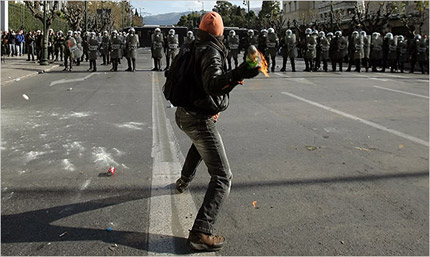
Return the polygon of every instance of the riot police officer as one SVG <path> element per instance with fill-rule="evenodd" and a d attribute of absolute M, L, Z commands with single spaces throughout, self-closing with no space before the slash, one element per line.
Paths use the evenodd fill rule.
<path fill-rule="evenodd" d="M 65 39 L 62 31 L 61 30 L 57 32 L 57 35 L 55 43 L 55 54 L 56 56 L 55 61 L 58 61 L 59 59 L 59 54 L 60 56 L 60 61 L 63 61 L 64 49 L 64 43 Z"/>
<path fill-rule="evenodd" d="M 101 42 L 101 48 L 103 60 L 103 63 L 100 65 L 109 65 L 110 63 L 110 50 L 109 52 L 110 39 L 109 35 L 107 31 L 104 31 L 103 36 Z"/>
<path fill-rule="evenodd" d="M 112 33 L 111 39 L 110 42 L 110 47 L 109 47 L 111 51 L 110 55 L 111 59 L 112 65 L 111 71 L 117 71 L 118 67 L 118 63 L 122 55 L 122 41 L 120 37 L 119 38 L 118 33 L 115 29 Z M 132 68 L 135 69 L 135 68 L 136 67 Z"/>
<path fill-rule="evenodd" d="M 276 56 L 279 46 L 279 40 L 276 34 L 275 35 L 275 31 L 273 28 L 269 28 L 268 30 L 267 41 L 267 49 L 268 53 L 267 56 L 271 58 L 270 59 L 266 59 L 268 63 L 268 71 L 270 67 L 271 65 L 271 71 L 273 72 L 275 71 L 276 63 Z"/>
<path fill-rule="evenodd" d="M 79 51 L 75 52 L 74 57 L 77 67 L 78 66 L 80 65 L 82 54 L 83 54 L 82 39 L 80 35 L 81 34 L 80 31 L 75 31 L 75 33 L 74 34 L 77 46 L 77 49 L 78 47 Z"/>
<path fill-rule="evenodd" d="M 236 69 L 238 65 L 239 44 L 239 37 L 234 30 L 230 30 L 226 42 L 226 47 L 228 50 L 227 58 L 228 64 L 228 70 L 232 70 L 231 58 L 232 59 L 233 58 L 235 66 Z"/>
<path fill-rule="evenodd" d="M 383 48 L 382 50 L 383 44 L 383 40 L 380 36 L 380 33 L 376 32 L 373 32 L 372 35 L 370 51 L 370 59 L 372 66 L 372 72 L 377 72 L 377 65 L 381 66 L 381 62 L 383 57 Z"/>
<path fill-rule="evenodd" d="M 363 40 L 362 36 L 357 32 L 359 31 L 354 31 L 352 35 L 352 42 L 354 50 L 353 58 L 355 63 L 356 68 L 355 71 L 360 72 L 361 68 L 361 59 L 363 58 L 364 52 L 363 44 Z"/>
<path fill-rule="evenodd" d="M 74 53 L 74 49 L 78 48 L 77 47 L 77 44 L 75 38 L 73 38 L 73 31 L 69 30 L 71 31 L 68 31 L 67 36 L 64 43 L 65 47 L 64 56 L 64 67 L 63 71 L 72 71 L 72 64 L 74 57 L 75 59 Z M 68 68 L 68 64 L 69 62 L 69 66 Z"/>
<path fill-rule="evenodd" d="M 397 48 L 398 46 L 398 66 L 400 70 L 401 73 L 404 73 L 404 63 L 408 61 L 409 56 L 408 49 L 408 44 L 407 40 L 404 39 L 404 36 L 400 35 L 398 37 Z"/>
<path fill-rule="evenodd" d="M 332 71 L 336 71 L 336 65 L 339 64 L 339 71 L 342 72 L 342 66 L 344 57 L 347 55 L 347 40 L 342 36 L 342 32 L 340 31 L 336 31 L 335 33 L 335 37 L 332 39 L 331 44 L 332 48 L 331 49 L 331 54 L 333 55 L 332 70 Z"/>
<path fill-rule="evenodd" d="M 362 63 L 367 73 L 370 66 L 369 60 L 370 54 L 370 42 L 371 44 L 370 38 L 366 33 L 365 31 L 361 31 L 360 34 L 363 39 L 363 54 Z"/>
<path fill-rule="evenodd" d="M 174 29 L 170 29 L 166 39 L 167 43 L 166 48 L 167 46 L 166 57 L 166 66 L 165 70 L 169 69 L 170 64 L 171 60 L 173 63 L 173 60 L 178 53 L 179 51 L 179 41 L 177 33 L 176 35 Z"/>
<path fill-rule="evenodd" d="M 282 67 L 280 71 L 285 72 L 286 68 L 287 58 L 289 58 L 291 64 L 292 72 L 295 72 L 295 58 L 297 57 L 296 36 L 289 28 L 286 32 L 285 36 L 282 40 L 282 49 L 283 63 Z"/>
<path fill-rule="evenodd" d="M 305 31 L 305 38 L 303 48 L 304 46 L 304 50 L 305 70 L 303 70 L 308 72 L 313 71 L 314 67 L 314 61 L 316 57 L 316 44 L 317 42 L 315 33 L 313 33 L 311 28 L 307 28 Z"/>
<path fill-rule="evenodd" d="M 160 28 L 156 28 L 153 33 L 151 37 L 152 44 L 151 49 L 152 57 L 154 60 L 154 67 L 151 71 L 161 71 L 161 62 L 163 47 L 163 43 L 164 43 Z"/>
<path fill-rule="evenodd" d="M 99 47 L 99 43 L 96 37 L 96 33 L 95 32 L 91 32 L 90 34 L 90 38 L 88 41 L 88 51 L 89 63 L 90 67 L 89 67 L 88 71 L 93 71 L 93 72 L 97 71 L 96 63 Z"/>
<path fill-rule="evenodd" d="M 136 69 L 137 49 L 139 45 L 139 39 L 137 35 L 136 36 L 134 27 L 129 29 L 129 34 L 126 39 L 127 56 L 128 68 L 126 71 L 133 71 L 133 73 Z"/>
<path fill-rule="evenodd" d="M 187 35 L 184 39 L 184 44 L 188 44 L 192 43 L 195 39 L 194 35 L 192 31 L 188 31 L 187 34 Z"/>
<path fill-rule="evenodd" d="M 422 74 L 425 74 L 426 70 L 426 66 L 428 65 L 428 41 L 426 37 L 422 37 L 420 36 L 417 46 L 417 55 L 416 59 L 418 62 L 419 63 Z M 428 69 L 427 72 L 428 74 Z"/>
<path fill-rule="evenodd" d="M 50 59 L 54 60 L 55 46 L 55 34 L 52 28 L 50 28 L 48 34 L 48 54 L 47 59 L 50 60 Z"/>
<path fill-rule="evenodd" d="M 249 46 L 253 45 L 256 46 L 258 45 L 258 41 L 257 37 L 254 36 L 254 30 L 250 29 L 247 32 L 247 36 L 243 38 L 243 39 L 242 45 L 244 50 L 244 54 L 243 58 L 245 62 L 247 54 L 247 53 Z"/>
<path fill-rule="evenodd" d="M 323 63 L 323 69 L 326 73 L 328 70 L 328 62 L 330 58 L 329 50 L 330 48 L 330 42 L 328 38 L 326 37 L 324 32 L 322 31 L 319 32 L 320 57 L 320 61 L 324 62 Z"/>
<path fill-rule="evenodd" d="M 263 55 L 267 62 L 268 58 L 267 40 L 267 36 L 268 32 L 266 29 L 262 29 L 260 32 L 260 34 L 258 37 L 258 43 L 257 47 L 258 51 L 263 54 Z"/>
<path fill-rule="evenodd" d="M 387 33 L 386 37 L 387 37 L 388 50 L 387 55 L 387 60 L 390 67 L 390 72 L 392 73 L 396 71 L 397 69 L 397 35 L 395 38 L 392 33 Z"/>

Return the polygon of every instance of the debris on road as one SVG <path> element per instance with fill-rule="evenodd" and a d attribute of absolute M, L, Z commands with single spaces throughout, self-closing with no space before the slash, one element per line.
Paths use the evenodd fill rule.
<path fill-rule="evenodd" d="M 108 227 L 106 230 L 109 232 L 113 231 L 112 227 Z"/>
<path fill-rule="evenodd" d="M 68 88 L 67 91 L 72 91 L 72 88 Z"/>
<path fill-rule="evenodd" d="M 257 202 L 258 201 L 253 201 L 252 204 L 255 209 L 258 209 Z"/>
<path fill-rule="evenodd" d="M 28 96 L 25 94 L 23 94 L 22 97 L 26 100 L 28 101 L 29 100 L 29 96 Z"/>
<path fill-rule="evenodd" d="M 63 233 L 58 236 L 61 237 L 65 236 L 68 232 L 66 231 L 64 232 Z"/>
<path fill-rule="evenodd" d="M 340 241 L 341 244 L 344 244 L 344 241 Z"/>
<path fill-rule="evenodd" d="M 312 151 L 317 150 L 317 147 L 313 146 L 306 146 L 306 148 L 308 151 Z"/>
<path fill-rule="evenodd" d="M 354 148 L 361 151 L 365 151 L 369 152 L 372 151 L 368 148 L 356 147 Z"/>
<path fill-rule="evenodd" d="M 44 72 L 46 71 L 42 70 L 37 73 L 40 74 L 46 73 Z"/>
<path fill-rule="evenodd" d="M 405 145 L 401 144 L 399 145 L 399 149 L 401 149 L 405 147 L 403 146 Z"/>
<path fill-rule="evenodd" d="M 108 247 L 111 251 L 115 251 L 113 250 L 118 247 L 118 244 L 114 244 L 114 245 Z"/>
<path fill-rule="evenodd" d="M 110 176 L 114 175 L 116 170 L 115 167 L 112 166 L 108 169 L 107 173 L 109 177 Z"/>
<path fill-rule="evenodd" d="M 22 79 L 18 78 L 16 79 L 14 80 L 16 81 L 20 81 Z"/>

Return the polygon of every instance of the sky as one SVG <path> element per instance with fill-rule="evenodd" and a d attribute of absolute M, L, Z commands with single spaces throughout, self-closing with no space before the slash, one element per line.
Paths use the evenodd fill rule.
<path fill-rule="evenodd" d="M 138 9 L 138 12 L 141 12 L 143 17 L 144 16 L 162 14 L 166 13 L 175 12 L 196 11 L 200 11 L 203 7 L 205 11 L 211 11 L 217 1 L 195 1 L 191 0 L 187 1 L 178 1 L 174 0 L 166 1 L 159 1 L 137 0 L 130 0 L 132 6 Z M 250 1 L 250 8 L 261 7 L 262 1 L 256 1 Z M 246 9 L 247 7 L 243 5 L 243 1 L 228 1 L 235 5 L 239 5 Z"/>

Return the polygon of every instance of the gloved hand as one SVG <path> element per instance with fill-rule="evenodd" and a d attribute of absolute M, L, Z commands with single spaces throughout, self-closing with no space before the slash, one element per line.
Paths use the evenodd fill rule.
<path fill-rule="evenodd" d="M 233 79 L 237 80 L 235 81 L 240 81 L 244 79 L 247 79 L 252 78 L 258 75 L 259 73 L 259 67 L 250 68 L 248 64 L 249 63 L 244 62 L 243 63 L 238 66 L 240 67 L 238 67 L 232 71 Z"/>

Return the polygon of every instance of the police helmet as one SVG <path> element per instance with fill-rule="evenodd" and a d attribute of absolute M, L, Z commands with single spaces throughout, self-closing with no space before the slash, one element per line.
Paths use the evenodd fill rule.
<path fill-rule="evenodd" d="M 61 30 L 57 32 L 62 35 L 64 33 L 61 31 Z"/>
<path fill-rule="evenodd" d="M 274 33 L 275 32 L 273 28 L 269 28 L 268 31 L 268 33 Z"/>
<path fill-rule="evenodd" d="M 260 32 L 263 34 L 267 34 L 268 32 L 266 29 L 262 29 Z"/>
<path fill-rule="evenodd" d="M 335 35 L 339 37 L 342 36 L 342 32 L 341 31 L 337 31 L 336 30 Z"/>
<path fill-rule="evenodd" d="M 113 30 L 112 33 L 113 35 L 117 35 L 118 34 L 117 30 Z"/>
<path fill-rule="evenodd" d="M 311 28 L 307 28 L 305 31 L 306 36 L 307 34 L 311 34 L 312 33 L 312 29 Z"/>
<path fill-rule="evenodd" d="M 287 35 L 291 35 L 292 33 L 291 29 L 287 29 L 289 30 L 286 30 L 286 33 Z"/>
<path fill-rule="evenodd" d="M 234 30 L 230 30 L 229 33 L 230 36 L 235 36 L 235 34 L 236 34 Z"/>
<path fill-rule="evenodd" d="M 81 31 L 77 31 L 78 35 L 82 34 L 81 33 Z"/>
<path fill-rule="evenodd" d="M 360 34 L 361 36 L 366 37 L 367 35 L 365 31 L 361 31 Z"/>
<path fill-rule="evenodd" d="M 161 29 L 159 28 L 157 28 L 153 31 L 156 32 L 161 32 Z"/>
<path fill-rule="evenodd" d="M 188 37 L 192 37 L 193 36 L 193 32 L 192 31 L 188 31 L 187 34 Z"/>
<path fill-rule="evenodd" d="M 109 33 L 106 31 L 104 31 L 103 34 L 106 35 Z"/>
<path fill-rule="evenodd" d="M 415 39 L 421 39 L 421 35 L 417 34 L 415 37 Z"/>
<path fill-rule="evenodd" d="M 129 30 L 129 33 L 134 34 L 135 32 L 135 30 L 132 26 Z"/>
<path fill-rule="evenodd" d="M 169 31 L 169 35 L 174 35 L 175 34 L 175 30 L 174 29 L 170 29 Z"/>
<path fill-rule="evenodd" d="M 327 34 L 327 38 L 328 36 L 333 37 L 333 33 L 332 32 L 328 32 Z"/>
<path fill-rule="evenodd" d="M 404 40 L 404 36 L 403 35 L 399 35 L 398 38 L 399 41 L 403 41 Z"/>
<path fill-rule="evenodd" d="M 313 30 L 312 33 L 312 35 L 318 35 L 318 31 L 317 30 Z"/>
<path fill-rule="evenodd" d="M 73 31 L 71 30 L 70 29 L 67 33 L 68 36 L 72 36 L 73 35 Z"/>
<path fill-rule="evenodd" d="M 250 29 L 247 31 L 247 34 L 251 36 L 252 35 L 254 35 L 254 30 Z"/>
<path fill-rule="evenodd" d="M 324 31 L 320 31 L 319 34 L 320 37 L 324 37 L 325 36 L 325 32 Z"/>
<path fill-rule="evenodd" d="M 390 33 L 388 33 L 384 36 L 386 37 L 384 38 L 393 39 L 393 34 L 389 32 Z"/>
<path fill-rule="evenodd" d="M 358 35 L 358 31 L 353 31 L 352 35 L 353 34 L 354 35 Z"/>

